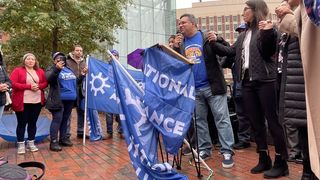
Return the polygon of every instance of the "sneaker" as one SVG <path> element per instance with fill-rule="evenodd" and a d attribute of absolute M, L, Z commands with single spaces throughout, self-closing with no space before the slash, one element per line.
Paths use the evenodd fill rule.
<path fill-rule="evenodd" d="M 205 151 L 201 151 L 199 154 L 199 155 L 203 161 L 205 161 L 211 158 L 211 155 L 207 154 Z M 195 162 L 200 162 L 197 156 L 195 158 Z"/>
<path fill-rule="evenodd" d="M 18 142 L 17 154 L 25 154 L 26 150 L 25 149 L 25 142 L 24 141 L 22 142 Z"/>
<path fill-rule="evenodd" d="M 57 152 L 62 150 L 62 148 L 60 146 L 58 141 L 56 140 L 52 140 L 50 143 L 50 150 L 53 151 Z"/>
<path fill-rule="evenodd" d="M 223 158 L 222 164 L 223 168 L 230 168 L 234 166 L 234 162 L 231 154 L 227 153 L 225 153 L 223 154 L 224 160 Z"/>
<path fill-rule="evenodd" d="M 34 152 L 38 151 L 38 148 L 35 146 L 34 141 L 34 140 L 28 140 L 27 143 L 27 150 L 32 151 L 30 152 Z"/>
<path fill-rule="evenodd" d="M 62 147 L 63 146 L 69 147 L 73 146 L 73 144 L 69 138 L 65 138 L 67 139 L 60 140 L 59 143 Z"/>

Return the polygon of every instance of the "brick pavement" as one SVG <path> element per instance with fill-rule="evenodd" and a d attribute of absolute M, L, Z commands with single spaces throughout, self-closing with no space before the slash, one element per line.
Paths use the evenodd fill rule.
<path fill-rule="evenodd" d="M 71 180 L 75 179 L 80 180 L 90 180 L 113 179 L 117 180 L 128 179 L 137 179 L 129 159 L 126 146 L 125 141 L 119 138 L 118 134 L 115 134 L 113 138 L 108 140 L 93 142 L 87 141 L 85 146 L 82 145 L 82 140 L 75 137 L 75 130 L 76 122 L 74 118 L 72 122 L 73 128 L 73 134 L 72 141 L 75 145 L 72 147 L 66 147 L 60 152 L 53 152 L 49 150 L 49 140 L 46 140 L 38 145 L 40 150 L 34 153 L 28 152 L 24 155 L 17 155 L 16 152 L 15 144 L 6 142 L 2 139 L 0 139 L 0 155 L 5 157 L 11 163 L 17 163 L 34 160 L 43 162 L 46 166 L 46 172 L 43 179 L 48 180 Z M 245 150 L 237 150 L 235 157 L 234 155 L 235 165 L 232 169 L 224 169 L 221 164 L 222 156 L 218 154 L 218 150 L 214 150 L 213 156 L 210 160 L 206 161 L 209 167 L 213 169 L 214 173 L 213 179 L 220 180 L 231 179 L 242 180 L 253 179 L 258 180 L 263 178 L 262 174 L 253 175 L 249 171 L 258 162 L 258 156 L 255 152 L 255 147 L 252 147 Z M 189 164 L 188 159 L 190 157 L 182 156 L 182 168 L 180 172 L 187 175 L 191 179 L 198 179 L 195 168 Z M 284 180 L 289 179 L 296 180 L 300 179 L 302 172 L 302 166 L 294 163 L 289 163 L 290 175 L 279 179 Z M 207 178 L 209 174 L 207 170 L 202 168 L 203 179 Z M 270 149 L 271 156 L 274 157 L 274 149 L 272 146 Z M 105 129 L 105 123 L 103 115 L 101 121 L 103 125 L 103 129 Z M 73 117 L 75 117 L 75 112 L 73 112 Z"/>

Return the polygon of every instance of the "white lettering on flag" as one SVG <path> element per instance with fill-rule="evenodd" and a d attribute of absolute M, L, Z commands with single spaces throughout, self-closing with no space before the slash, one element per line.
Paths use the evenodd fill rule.
<path fill-rule="evenodd" d="M 155 121 L 160 127 L 161 123 L 162 125 L 167 132 L 179 135 L 180 137 L 183 133 L 183 129 L 185 125 L 186 124 L 182 122 L 169 117 L 166 118 L 165 119 L 163 114 L 160 114 L 160 118 L 158 115 L 156 111 L 154 111 L 151 116 L 149 120 L 152 122 L 153 121 Z M 169 123 L 172 124 L 170 125 L 175 127 L 173 129 L 169 127 Z"/>
<path fill-rule="evenodd" d="M 192 86 L 188 89 L 187 85 L 182 85 L 181 83 L 180 81 L 175 81 L 174 79 L 170 79 L 167 75 L 163 74 L 159 74 L 161 73 L 149 64 L 147 64 L 144 73 L 146 77 L 151 77 L 154 84 L 157 84 L 163 89 L 167 88 L 169 91 L 173 91 L 174 88 L 175 92 L 193 100 L 195 100 L 194 93 L 194 86 Z M 181 85 L 182 86 L 182 90 L 181 87 Z M 153 79 L 152 77 L 153 75 Z"/>

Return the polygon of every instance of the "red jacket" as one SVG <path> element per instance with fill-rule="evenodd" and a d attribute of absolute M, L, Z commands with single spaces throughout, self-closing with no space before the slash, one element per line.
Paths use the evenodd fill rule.
<path fill-rule="evenodd" d="M 25 67 L 18 67 L 13 70 L 13 71 L 10 76 L 10 80 L 12 81 L 12 97 L 11 95 L 12 103 L 12 109 L 17 112 L 25 110 L 24 109 L 24 91 L 27 90 L 31 90 L 31 84 L 26 84 L 26 79 L 27 73 Z M 35 70 L 39 78 L 39 88 L 41 91 L 41 104 L 44 105 L 45 101 L 44 94 L 44 90 L 47 86 L 47 80 L 44 72 L 43 69 L 39 68 Z"/>

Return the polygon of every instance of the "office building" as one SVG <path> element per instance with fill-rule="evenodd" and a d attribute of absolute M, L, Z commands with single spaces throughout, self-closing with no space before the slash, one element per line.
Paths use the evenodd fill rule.
<path fill-rule="evenodd" d="M 193 3 L 191 8 L 177 9 L 177 20 L 183 13 L 189 13 L 194 14 L 197 19 L 198 28 L 202 30 L 211 30 L 215 31 L 229 42 L 234 43 L 239 34 L 234 30 L 241 24 L 239 23 L 243 22 L 242 17 L 243 10 L 246 0 L 213 0 L 215 1 L 201 2 Z M 274 11 L 277 6 L 282 2 L 278 0 L 265 0 L 269 8 L 270 14 L 268 18 L 274 22 L 278 21 L 276 15 Z"/>
<path fill-rule="evenodd" d="M 176 33 L 176 0 L 132 0 L 133 4 L 128 6 L 126 10 L 124 10 L 125 17 L 127 21 L 127 29 L 118 30 L 114 33 L 118 41 L 113 47 L 113 48 L 118 50 L 120 54 L 120 60 L 124 65 L 127 60 L 126 58 L 127 54 L 133 51 L 138 48 L 146 48 L 158 43 L 166 44 L 170 35 Z"/>

